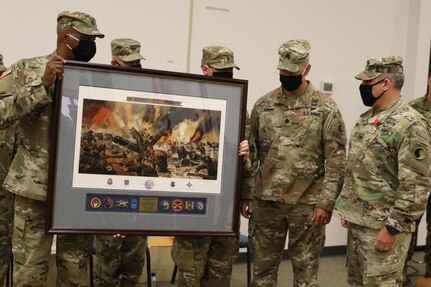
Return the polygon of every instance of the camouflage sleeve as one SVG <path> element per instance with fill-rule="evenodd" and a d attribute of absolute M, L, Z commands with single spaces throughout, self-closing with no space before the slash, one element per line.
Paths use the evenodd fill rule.
<path fill-rule="evenodd" d="M 336 106 L 335 108 L 330 112 L 323 125 L 323 149 L 325 161 L 325 175 L 323 183 L 322 191 L 317 200 L 317 207 L 321 208 L 327 211 L 332 211 L 334 207 L 336 199 L 341 191 L 343 181 L 346 157 L 346 142 L 347 142 L 345 129 L 345 125 L 340 112 Z"/>
<path fill-rule="evenodd" d="M 424 123 L 417 122 L 409 128 L 403 138 L 398 151 L 398 177 L 399 185 L 396 194 L 396 198 L 394 204 L 390 209 L 389 215 L 385 224 L 401 231 L 412 231 L 407 226 L 412 226 L 412 222 L 416 221 L 424 213 L 431 185 L 430 176 L 430 165 L 431 139 L 429 131 Z"/>
<path fill-rule="evenodd" d="M 14 155 L 16 151 L 17 145 L 16 136 L 17 138 L 17 131 L 16 126 L 12 126 L 8 128 L 0 131 L 0 187 L 1 187 L 7 174 Z"/>
<path fill-rule="evenodd" d="M 241 199 L 253 199 L 255 178 L 255 172 L 257 164 L 257 157 L 255 140 L 257 136 L 252 134 L 257 130 L 256 125 L 252 123 L 252 120 L 247 112 L 246 124 L 245 139 L 249 141 L 249 157 L 246 161 L 243 167 L 242 176 Z M 255 112 L 253 109 L 252 114 L 252 118 Z"/>
<path fill-rule="evenodd" d="M 12 73 L 8 75 L 0 80 L 0 86 L 4 84 L 8 85 L 10 84 L 5 81 L 12 82 L 14 87 L 12 92 L 11 90 L 11 96 L 0 98 L 0 110 L 2 111 L 0 114 L 0 128 L 5 128 L 11 125 L 20 119 L 35 111 L 41 107 L 51 103 L 51 97 L 49 93 L 42 84 L 42 79 L 39 77 L 30 76 L 26 74 L 25 61 L 20 61 L 12 66 Z"/>
<path fill-rule="evenodd" d="M 251 123 L 250 116 L 247 110 L 246 115 L 245 132 L 245 140 L 251 141 L 250 140 L 250 135 L 251 129 L 250 125 Z"/>

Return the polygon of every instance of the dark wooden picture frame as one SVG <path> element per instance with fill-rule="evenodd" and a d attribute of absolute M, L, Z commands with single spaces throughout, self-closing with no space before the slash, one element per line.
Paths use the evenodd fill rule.
<path fill-rule="evenodd" d="M 248 82 L 244 80 L 223 79 L 192 74 L 67 61 L 65 65 L 63 78 L 57 81 L 51 132 L 51 142 L 46 233 L 117 234 L 216 236 L 233 236 L 239 233 L 239 198 L 242 160 L 238 155 L 238 146 L 244 135 L 247 91 Z"/>

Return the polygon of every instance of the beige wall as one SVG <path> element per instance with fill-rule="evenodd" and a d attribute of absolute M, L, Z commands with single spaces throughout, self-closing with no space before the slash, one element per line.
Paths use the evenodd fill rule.
<path fill-rule="evenodd" d="M 47 54 L 55 49 L 55 18 L 61 10 L 81 10 L 95 16 L 100 29 L 106 34 L 106 39 L 98 39 L 98 53 L 92 62 L 106 63 L 110 61 L 110 40 L 117 37 L 130 37 L 140 40 L 143 45 L 142 52 L 147 59 L 144 63 L 144 67 L 185 72 L 200 73 L 201 47 L 208 45 L 225 45 L 234 50 L 237 64 L 242 68 L 235 76 L 249 80 L 249 110 L 260 96 L 279 85 L 276 67 L 278 46 L 287 40 L 294 38 L 307 38 L 312 45 L 311 58 L 312 69 L 309 78 L 318 89 L 322 80 L 334 82 L 333 97 L 338 104 L 346 122 L 347 130 L 351 130 L 359 115 L 366 110 L 361 102 L 358 90 L 358 82 L 352 77 L 364 67 L 368 58 L 399 54 L 405 59 L 406 79 L 403 95 L 408 100 L 425 94 L 431 34 L 431 0 L 301 0 L 270 0 L 266 1 L 248 0 L 127 0 L 128 7 L 121 7 L 122 2 L 101 0 L 45 1 L 14 0 L 2 5 L 2 16 L 0 20 L 0 52 L 5 56 L 5 63 L 9 65 L 21 58 Z M 336 219 L 328 226 L 326 246 L 342 245 L 346 243 L 345 232 Z M 424 229 L 422 224 L 419 244 L 424 244 Z M 241 231 L 247 234 L 247 222 L 243 220 Z"/>

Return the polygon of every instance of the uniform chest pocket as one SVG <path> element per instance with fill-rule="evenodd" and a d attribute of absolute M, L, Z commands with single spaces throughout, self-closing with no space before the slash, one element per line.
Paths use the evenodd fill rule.
<path fill-rule="evenodd" d="M 287 146 L 291 146 L 302 147 L 304 144 L 305 138 L 315 129 L 311 128 L 317 123 L 311 118 L 307 118 L 301 121 L 287 121 L 286 125 L 276 127 L 276 130 L 278 130 L 277 137 L 280 147 Z"/>
<path fill-rule="evenodd" d="M 357 151 L 357 159 L 367 165 L 367 170 L 370 172 L 371 176 L 380 176 L 385 173 L 396 177 L 398 165 L 397 160 L 397 155 L 396 142 L 392 136 L 390 131 L 383 129 L 376 132 L 378 134 L 372 134 L 371 137 L 362 142 L 363 147 Z"/>

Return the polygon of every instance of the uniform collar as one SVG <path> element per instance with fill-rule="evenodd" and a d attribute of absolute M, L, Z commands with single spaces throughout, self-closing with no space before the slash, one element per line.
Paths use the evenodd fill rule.
<path fill-rule="evenodd" d="M 403 104 L 403 101 L 400 97 L 392 106 L 388 108 L 373 115 L 374 111 L 375 112 L 373 108 L 370 109 L 361 115 L 361 122 L 365 124 L 365 123 L 377 125 L 381 123 L 384 123 L 387 119 L 393 112 L 393 111 L 397 109 Z"/>
<path fill-rule="evenodd" d="M 275 101 L 276 104 L 280 104 L 291 107 L 292 108 L 297 108 L 310 107 L 311 105 L 311 97 L 315 90 L 311 82 L 308 82 L 308 86 L 304 93 L 304 94 L 298 96 L 293 106 L 289 106 L 287 99 L 288 96 L 284 95 L 282 91 L 282 87 L 279 88 Z"/>

